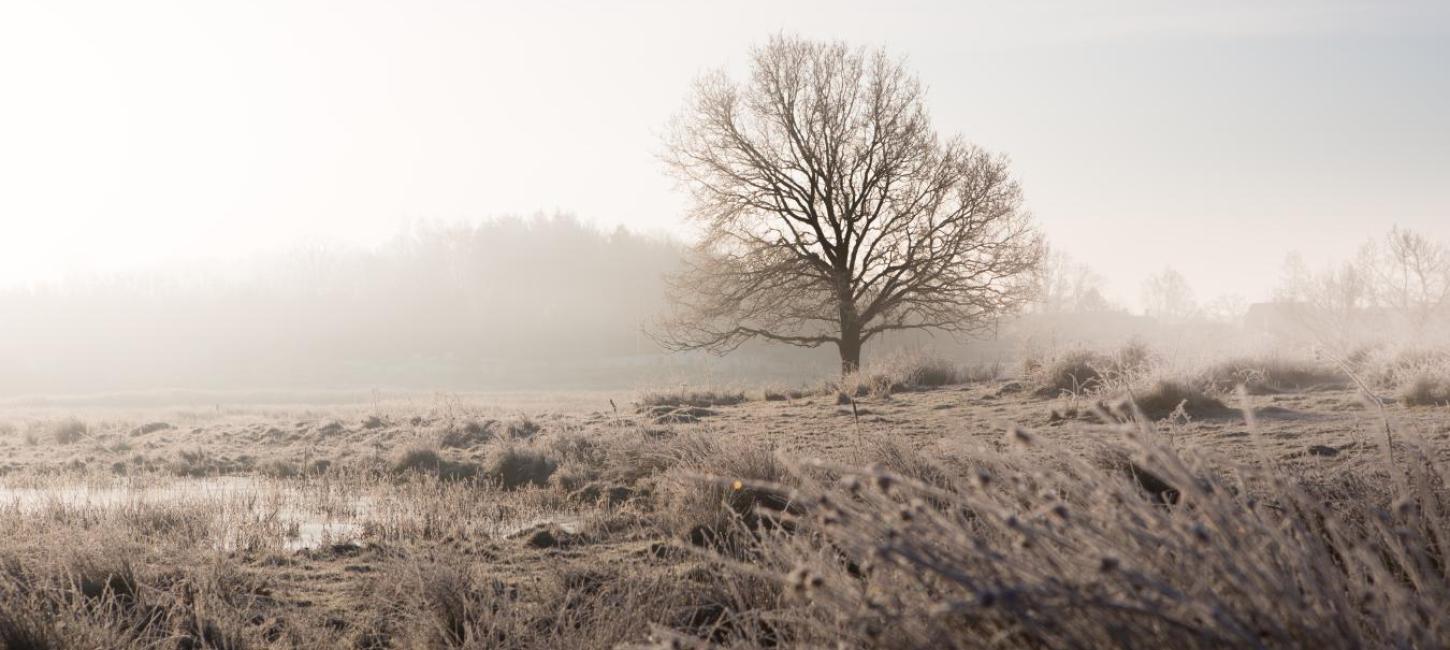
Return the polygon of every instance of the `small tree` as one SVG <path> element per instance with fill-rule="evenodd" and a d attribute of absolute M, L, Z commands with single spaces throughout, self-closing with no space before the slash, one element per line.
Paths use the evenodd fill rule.
<path fill-rule="evenodd" d="M 694 199 L 690 217 L 703 231 L 682 273 L 672 278 L 670 296 L 675 307 L 656 333 L 666 347 L 726 352 L 753 338 L 809 347 L 836 344 L 844 373 L 858 368 L 863 344 L 885 331 L 915 329 L 971 331 L 1020 306 L 1032 296 L 1027 274 L 1038 264 L 1042 246 L 1021 205 L 1021 190 L 1008 174 L 1006 161 L 955 138 L 939 139 L 923 106 L 921 85 L 898 60 L 841 45 L 777 36 L 753 52 L 751 78 L 742 84 L 719 72 L 703 77 L 668 139 L 666 161 Z"/>

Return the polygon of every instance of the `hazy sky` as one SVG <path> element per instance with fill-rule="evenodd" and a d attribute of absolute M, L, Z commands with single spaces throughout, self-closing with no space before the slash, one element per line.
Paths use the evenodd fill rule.
<path fill-rule="evenodd" d="M 749 48 L 779 30 L 882 46 L 908 58 L 927 84 L 936 126 L 1012 156 L 1031 208 L 1054 243 L 1107 277 L 1113 294 L 1131 303 L 1144 275 L 1172 264 L 1207 298 L 1228 291 L 1259 298 L 1277 278 L 1285 252 L 1301 249 L 1312 262 L 1349 254 L 1360 240 L 1400 223 L 1450 241 L 1450 3 L 1230 2 L 1198 3 L 738 2 L 577 3 L 216 1 L 0 1 L 0 285 L 157 264 L 176 258 L 239 257 L 304 241 L 376 244 L 411 220 L 467 218 L 561 210 L 601 223 L 686 235 L 679 218 L 684 202 L 656 159 L 661 133 L 699 73 L 718 66 L 741 70 Z"/>

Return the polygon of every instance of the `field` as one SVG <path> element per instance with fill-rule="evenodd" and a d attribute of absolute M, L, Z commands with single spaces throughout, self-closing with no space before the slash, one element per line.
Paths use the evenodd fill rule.
<path fill-rule="evenodd" d="M 1444 455 L 1450 444 L 1450 408 L 1400 396 L 1378 402 L 1374 381 L 1361 386 L 1330 367 L 1284 361 L 1182 377 L 1137 371 L 1122 353 L 1088 360 L 1065 355 L 1017 370 L 921 366 L 807 388 L 746 387 L 517 398 L 477 396 L 342 406 L 124 410 L 17 407 L 0 414 L 0 602 L 0 648 L 117 647 L 836 647 L 1165 647 L 1443 647 L 1450 639 L 1450 575 L 1442 550 L 1450 538 Z"/>

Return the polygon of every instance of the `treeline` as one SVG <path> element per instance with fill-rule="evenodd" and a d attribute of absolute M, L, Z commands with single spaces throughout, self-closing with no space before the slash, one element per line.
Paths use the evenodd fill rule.
<path fill-rule="evenodd" d="M 682 248 L 670 239 L 640 235 L 622 228 L 605 232 L 567 215 L 496 219 L 467 225 L 427 225 L 411 228 L 375 250 L 304 247 L 230 267 L 166 268 L 0 293 L 0 391 L 5 394 L 146 389 L 164 387 L 219 389 L 266 387 L 374 386 L 432 388 L 530 388 L 616 384 L 702 362 L 663 354 L 642 331 L 662 309 L 664 276 L 679 263 Z"/>

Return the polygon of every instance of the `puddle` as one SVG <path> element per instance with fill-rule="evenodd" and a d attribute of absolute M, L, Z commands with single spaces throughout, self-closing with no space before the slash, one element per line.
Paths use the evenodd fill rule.
<path fill-rule="evenodd" d="M 220 548 L 235 548 L 258 535 L 279 538 L 285 550 L 301 550 L 357 540 L 363 532 L 362 522 L 371 508 L 371 500 L 366 497 L 342 497 L 302 486 L 294 487 L 250 477 L 218 477 L 220 478 L 131 481 L 100 485 L 70 484 L 39 486 L 0 486 L 0 508 L 13 508 L 23 514 L 41 514 L 58 510 L 88 512 L 116 510 L 165 512 L 168 507 L 211 515 L 211 522 L 217 526 Z"/>
<path fill-rule="evenodd" d="M 439 520 L 449 520 L 466 534 L 503 539 L 540 525 L 554 525 L 569 533 L 578 533 L 584 520 L 576 514 L 553 511 L 506 499 L 495 493 L 458 488 L 441 491 L 382 483 L 364 484 L 330 481 L 298 481 L 251 477 L 186 478 L 132 477 L 97 481 L 44 479 L 32 482 L 0 482 L 0 515 L 42 516 L 118 516 L 128 525 L 138 525 L 144 533 L 147 520 L 159 520 L 161 526 L 177 525 L 176 521 L 200 523 L 217 549 L 280 548 L 291 551 L 324 547 L 367 539 L 380 542 L 436 534 Z"/>

